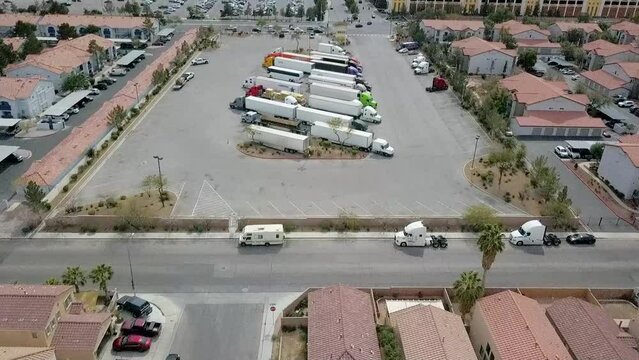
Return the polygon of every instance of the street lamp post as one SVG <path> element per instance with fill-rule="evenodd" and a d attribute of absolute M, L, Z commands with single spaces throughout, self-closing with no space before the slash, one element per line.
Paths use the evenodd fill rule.
<path fill-rule="evenodd" d="M 139 98 L 138 83 L 136 83 L 138 82 L 134 83 L 135 91 L 136 89 L 136 100 L 137 100 L 136 104 L 139 104 L 140 101 Z"/>
<path fill-rule="evenodd" d="M 475 137 L 475 143 L 473 155 L 471 167 L 471 169 L 474 169 L 474 165 L 476 154 L 478 143 L 478 139 L 479 141 L 480 137 L 481 136 L 477 135 Z"/>
<path fill-rule="evenodd" d="M 163 185 L 163 180 L 161 170 L 161 166 L 160 161 L 164 158 L 154 154 L 153 158 L 157 160 L 159 176 L 159 186 L 160 198 L 163 208 L 164 206 L 164 202 L 165 202 L 164 198 Z"/>
<path fill-rule="evenodd" d="M 134 277 L 133 273 L 131 257 L 130 250 L 130 246 L 129 248 L 130 242 L 130 237 L 129 240 L 127 243 L 127 249 L 128 259 L 130 270 L 131 283 L 132 289 L 134 296 L 136 295 L 135 285 L 134 281 Z M 131 237 L 133 234 L 134 233 L 131 233 Z"/>

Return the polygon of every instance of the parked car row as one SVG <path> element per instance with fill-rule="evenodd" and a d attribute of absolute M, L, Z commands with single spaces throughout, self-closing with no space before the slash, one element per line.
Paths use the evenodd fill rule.
<path fill-rule="evenodd" d="M 129 351 L 134 351 L 143 352 L 149 350 L 152 344 L 152 338 L 159 336 L 162 327 L 161 323 L 151 321 L 147 321 L 145 317 L 152 313 L 153 308 L 147 300 L 134 296 L 122 296 L 117 301 L 118 310 L 127 312 L 135 318 L 126 320 L 121 324 L 119 336 L 112 342 L 112 349 L 114 352 Z"/>

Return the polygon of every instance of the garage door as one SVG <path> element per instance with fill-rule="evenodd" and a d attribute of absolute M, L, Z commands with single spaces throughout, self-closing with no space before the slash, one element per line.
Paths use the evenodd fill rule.
<path fill-rule="evenodd" d="M 600 137 L 602 133 L 602 129 L 592 129 L 591 136 L 594 137 Z"/>
<path fill-rule="evenodd" d="M 570 128 L 568 132 L 568 136 L 576 136 L 578 131 L 578 129 L 576 128 Z"/>
<path fill-rule="evenodd" d="M 587 137 L 589 135 L 590 129 L 586 128 L 581 128 L 583 129 L 579 129 L 579 136 Z"/>
<path fill-rule="evenodd" d="M 541 135 L 542 131 L 542 128 L 533 128 L 532 133 L 531 135 L 536 136 L 537 136 Z"/>
<path fill-rule="evenodd" d="M 552 136 L 554 132 L 554 128 L 552 127 L 545 127 L 547 128 L 543 128 L 543 135 L 546 136 Z"/>

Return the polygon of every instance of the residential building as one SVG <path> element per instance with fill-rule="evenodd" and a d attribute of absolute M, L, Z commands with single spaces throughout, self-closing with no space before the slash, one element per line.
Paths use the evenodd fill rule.
<path fill-rule="evenodd" d="M 619 328 L 602 307 L 574 297 L 568 297 L 553 302 L 546 310 L 547 316 L 570 353 L 574 359 L 602 360 L 639 360 L 639 353 L 625 343 L 625 339 L 632 339 L 632 336 Z"/>
<path fill-rule="evenodd" d="M 25 22 L 33 24 L 37 24 L 37 23 L 40 18 L 40 16 L 28 14 L 12 13 L 8 14 L 0 14 L 0 37 L 8 37 L 12 36 L 14 25 L 19 21 Z"/>
<path fill-rule="evenodd" d="M 639 62 L 639 48 L 629 44 L 625 45 L 619 45 L 600 39 L 585 44 L 581 47 L 587 52 L 587 59 L 583 67 L 591 71 L 594 70 L 601 69 L 606 64 L 621 62 Z"/>
<path fill-rule="evenodd" d="M 5 360 L 56 360 L 55 353 L 53 348 L 41 347 L 0 347 L 0 359 Z"/>
<path fill-rule="evenodd" d="M 480 360 L 550 360 L 573 360 L 545 315 L 543 308 L 534 300 L 512 291 L 505 291 L 479 299 L 473 308 L 470 326 L 470 337 L 474 348 Z"/>
<path fill-rule="evenodd" d="M 96 72 L 100 70 L 106 60 L 115 58 L 115 50 L 114 43 L 110 40 L 92 34 L 66 41 L 60 41 L 58 45 L 52 48 L 45 49 L 39 54 L 28 55 L 25 60 L 19 63 L 9 65 L 4 72 L 10 77 L 38 77 L 51 81 L 54 85 L 55 89 L 59 90 L 64 80 L 69 74 L 77 72 L 83 72 L 89 76 L 93 76 Z M 102 47 L 104 51 L 102 55 L 95 55 L 89 52 L 89 42 L 94 39 L 98 45 Z"/>
<path fill-rule="evenodd" d="M 633 22 L 627 21 L 621 21 L 621 22 L 614 24 L 610 27 L 610 31 L 614 33 L 617 39 L 617 44 L 629 44 L 635 42 L 639 33 L 639 24 Z"/>
<path fill-rule="evenodd" d="M 589 71 L 581 73 L 584 83 L 590 90 L 609 96 L 618 95 L 622 95 L 636 98 L 639 93 L 639 63 L 631 62 L 620 62 L 618 63 L 605 64 L 600 70 L 593 71 Z"/>
<path fill-rule="evenodd" d="M 460 316 L 430 305 L 416 305 L 405 309 L 397 311 L 391 314 L 391 321 L 401 342 L 405 360 L 478 360 Z"/>
<path fill-rule="evenodd" d="M 84 31 L 88 25 L 94 25 L 100 28 L 100 35 L 105 38 L 122 39 L 152 39 L 152 35 L 159 31 L 159 22 L 153 18 L 148 18 L 152 21 L 153 27 L 152 34 L 144 26 L 145 17 L 120 16 L 84 15 L 71 15 L 49 14 L 43 16 L 38 22 L 38 31 L 40 36 L 53 37 L 58 37 L 58 29 L 61 24 L 66 23 L 75 27 L 79 34 L 84 34 Z"/>
<path fill-rule="evenodd" d="M 83 313 L 77 312 L 73 314 L 66 314 L 61 317 L 56 331 L 52 341 L 52 345 L 55 349 L 55 354 L 58 359 L 71 360 L 97 360 L 99 353 L 99 347 L 106 334 L 111 322 L 111 313 Z"/>
<path fill-rule="evenodd" d="M 495 24 L 492 37 L 493 41 L 501 41 L 501 35 L 502 31 L 506 31 L 514 37 L 518 42 L 523 40 L 528 41 L 530 40 L 535 41 L 548 41 L 548 37 L 550 36 L 550 32 L 544 29 L 540 29 L 536 24 L 524 24 L 515 20 L 511 20 L 506 22 L 498 24 Z"/>
<path fill-rule="evenodd" d="M 510 115 L 510 126 L 514 134 L 518 136 L 548 136 L 571 137 L 599 137 L 605 128 L 604 124 L 601 119 L 590 117 L 586 111 L 586 106 L 590 103 L 586 94 L 571 94 L 565 81 L 547 81 L 527 73 L 523 73 L 500 80 L 501 85 L 512 93 L 512 100 Z"/>
<path fill-rule="evenodd" d="M 583 36 L 582 43 L 585 43 L 591 41 L 596 33 L 600 33 L 602 31 L 598 24 L 594 23 L 563 22 L 556 22 L 548 27 L 548 31 L 549 31 L 552 39 L 558 39 L 566 35 L 570 30 L 577 29 L 583 31 Z"/>
<path fill-rule="evenodd" d="M 561 55 L 561 43 L 551 42 L 547 40 L 518 40 L 518 51 L 521 51 L 525 49 L 532 49 L 536 51 L 538 56 L 538 60 L 548 61 L 548 59 L 552 57 Z"/>
<path fill-rule="evenodd" d="M 459 68 L 469 74 L 504 75 L 512 74 L 517 57 L 516 49 L 506 49 L 505 45 L 500 42 L 489 42 L 475 36 L 458 41 L 454 41 L 451 45 L 451 49 L 454 49 L 462 54 L 463 58 Z"/>
<path fill-rule="evenodd" d="M 603 179 L 608 182 L 611 187 L 622 193 L 625 199 L 631 199 L 639 196 L 639 135 L 621 136 L 619 143 L 606 143 L 601 161 L 598 170 L 598 175 Z"/>
<path fill-rule="evenodd" d="M 34 117 L 53 104 L 55 97 L 55 92 L 53 84 L 49 81 L 36 78 L 16 78 L 0 77 L 0 118 L 29 118 Z"/>
<path fill-rule="evenodd" d="M 427 19 L 422 21 L 420 25 L 428 40 L 440 43 L 445 42 L 450 42 L 460 38 L 465 38 L 474 36 L 483 37 L 484 33 L 484 25 L 482 20 L 445 20 Z"/>
<path fill-rule="evenodd" d="M 341 359 L 358 360 L 381 360 L 380 348 L 377 338 L 372 299 L 370 294 L 344 285 L 337 285 L 313 291 L 308 294 L 308 329 L 307 360 Z"/>
<path fill-rule="evenodd" d="M 73 300 L 73 286 L 19 285 L 0 285 L 0 346 L 19 347 L 50 347 L 56 329 L 61 316 L 65 313 Z"/>
<path fill-rule="evenodd" d="M 0 38 L 0 41 L 9 46 L 14 50 L 12 51 L 18 52 L 20 51 L 23 44 L 26 40 L 25 38 L 17 37 L 7 37 L 3 38 Z"/>

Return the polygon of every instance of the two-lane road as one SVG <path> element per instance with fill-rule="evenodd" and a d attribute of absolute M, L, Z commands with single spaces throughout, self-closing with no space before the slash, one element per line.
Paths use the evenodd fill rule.
<path fill-rule="evenodd" d="M 290 241 L 283 247 L 238 248 L 230 241 L 176 240 L 132 240 L 129 245 L 136 290 L 149 293 L 200 292 L 268 292 L 298 291 L 313 286 L 341 283 L 363 286 L 450 286 L 462 270 L 480 270 L 480 255 L 473 241 L 454 240 L 446 250 L 414 248 L 402 249 L 394 247 L 390 241 Z M 579 247 L 563 244 L 558 248 L 516 248 L 507 243 L 505 252 L 500 254 L 488 278 L 488 286 L 540 286 L 563 287 L 583 286 L 600 287 L 639 287 L 639 241 L 601 241 L 593 247 Z M 116 273 L 110 285 L 125 291 L 131 290 L 126 240 L 79 239 L 75 240 L 39 240 L 0 241 L 0 283 L 24 282 L 39 283 L 52 276 L 60 276 L 67 266 L 81 266 L 87 270 L 100 263 L 112 264 Z"/>

